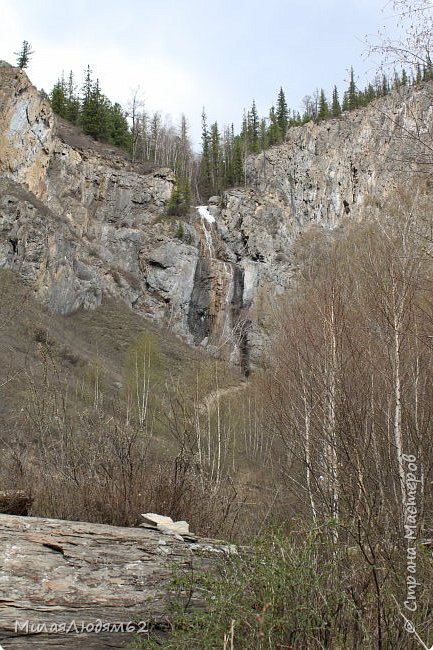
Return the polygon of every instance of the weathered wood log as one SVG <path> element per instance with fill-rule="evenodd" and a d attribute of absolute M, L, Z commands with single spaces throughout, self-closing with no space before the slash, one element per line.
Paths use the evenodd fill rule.
<path fill-rule="evenodd" d="M 11 490 L 9 491 L 0 491 L 0 513 L 23 516 L 27 515 L 33 502 L 33 498 L 28 494 L 22 491 Z"/>
<path fill-rule="evenodd" d="M 192 566 L 201 570 L 209 570 L 218 555 L 235 552 L 234 547 L 214 540 L 199 539 L 195 542 L 187 541 L 146 528 L 125 528 L 95 524 L 38 518 L 0 515 L 0 644 L 4 649 L 47 648 L 75 648 L 91 650 L 106 648 L 120 648 L 133 637 L 134 631 L 143 633 L 148 623 L 163 623 L 168 615 L 169 588 L 173 567 L 190 572 Z M 192 606 L 201 606 L 199 595 L 193 593 Z"/>

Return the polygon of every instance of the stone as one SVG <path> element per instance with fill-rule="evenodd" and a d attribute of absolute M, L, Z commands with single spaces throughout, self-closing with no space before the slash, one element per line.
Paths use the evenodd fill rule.
<path fill-rule="evenodd" d="M 179 536 L 185 535 L 189 534 L 189 524 L 185 521 L 179 521 L 173 522 L 167 524 L 163 523 L 159 523 L 157 527 L 160 531 L 167 534 L 171 534 Z"/>
<path fill-rule="evenodd" d="M 182 539 L 182 535 L 189 535 L 189 524 L 185 521 L 180 521 L 174 522 L 172 518 L 154 513 L 147 513 L 140 515 L 144 518 L 144 522 L 141 527 L 157 530 L 163 534 L 170 535 L 175 535 L 178 539 Z"/>
<path fill-rule="evenodd" d="M 154 513 L 147 513 L 145 514 L 141 514 L 145 521 L 145 524 L 149 524 L 152 526 L 156 527 L 159 525 L 169 525 L 174 523 L 171 517 L 161 515 Z"/>
<path fill-rule="evenodd" d="M 182 571 L 210 571 L 215 564 L 215 558 L 232 554 L 234 548 L 222 542 L 199 538 L 197 543 L 186 543 L 174 535 L 161 537 L 159 531 L 50 519 L 14 516 L 0 514 L 0 642 L 6 648 L 23 650 L 53 647 L 60 649 L 101 650 L 105 648 L 121 648 L 133 640 L 133 634 L 153 623 L 163 627 L 170 611 L 169 596 L 173 568 Z M 195 591 L 191 596 L 191 607 L 203 607 L 200 597 Z M 74 625 L 81 631 L 77 634 L 74 630 Z"/>

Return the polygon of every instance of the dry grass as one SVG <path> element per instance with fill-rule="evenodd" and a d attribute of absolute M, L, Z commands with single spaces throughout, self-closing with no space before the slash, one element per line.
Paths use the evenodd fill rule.
<path fill-rule="evenodd" d="M 67 317 L 53 315 L 33 299 L 31 290 L 11 272 L 0 271 L 0 310 L 1 314 L 0 341 L 1 386 L 0 399 L 0 489 L 25 489 L 34 497 L 32 515 L 77 519 L 124 525 L 136 525 L 140 511 L 153 510 L 189 521 L 194 530 L 211 535 L 230 534 L 245 498 L 232 480 L 215 482 L 198 463 L 193 447 L 185 443 L 194 439 L 190 418 L 176 410 L 179 400 L 192 413 L 198 400 L 215 389 L 215 375 L 223 389 L 239 380 L 226 366 L 185 345 L 168 332 L 159 330 L 119 303 L 107 301 L 94 312 L 79 311 Z M 150 341 L 153 352 L 149 373 L 149 397 L 144 416 L 139 407 L 137 389 L 142 397 L 142 376 L 135 374 L 134 358 L 145 354 Z M 208 417 L 202 408 L 201 417 Z"/>

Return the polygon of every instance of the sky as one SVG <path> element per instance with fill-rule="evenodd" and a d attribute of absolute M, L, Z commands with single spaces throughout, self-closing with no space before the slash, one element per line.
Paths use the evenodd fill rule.
<path fill-rule="evenodd" d="M 270 106 L 275 103 L 279 88 L 283 87 L 289 107 L 301 111 L 303 97 L 323 87 L 329 97 L 335 83 L 342 93 L 347 88 L 348 69 L 353 65 L 358 85 L 362 87 L 375 76 L 378 62 L 367 56 L 366 35 L 374 36 L 384 26 L 389 28 L 392 21 L 390 4 L 383 0 L 186 0 L 46 0 L 0 0 L 0 58 L 14 64 L 23 40 L 29 41 L 34 51 L 27 71 L 32 83 L 48 92 L 62 73 L 72 69 L 79 83 L 88 64 L 106 96 L 126 107 L 137 89 L 148 111 L 159 110 L 176 124 L 183 112 L 189 120 L 192 138 L 197 148 L 200 140 L 201 114 L 204 106 L 209 123 L 240 125 L 244 109 L 249 109 L 254 99 L 260 116 L 267 116 Z"/>

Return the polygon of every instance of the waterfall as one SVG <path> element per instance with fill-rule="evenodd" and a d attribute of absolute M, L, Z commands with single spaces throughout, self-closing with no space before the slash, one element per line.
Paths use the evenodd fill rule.
<path fill-rule="evenodd" d="M 200 216 L 204 236 L 207 249 L 209 253 L 209 257 L 212 259 L 214 255 L 212 235 L 208 228 L 208 224 L 212 225 L 215 223 L 215 219 L 206 206 L 197 206 L 197 209 Z"/>
<path fill-rule="evenodd" d="M 188 325 L 195 344 L 205 346 L 216 353 L 225 350 L 229 357 L 239 364 L 246 375 L 248 371 L 248 360 L 247 339 L 244 330 L 242 314 L 244 286 L 244 270 L 226 257 L 225 245 L 222 239 L 215 219 L 206 206 L 196 206 L 199 217 L 196 227 L 200 238 L 200 255 L 197 263 L 188 314 Z"/>

